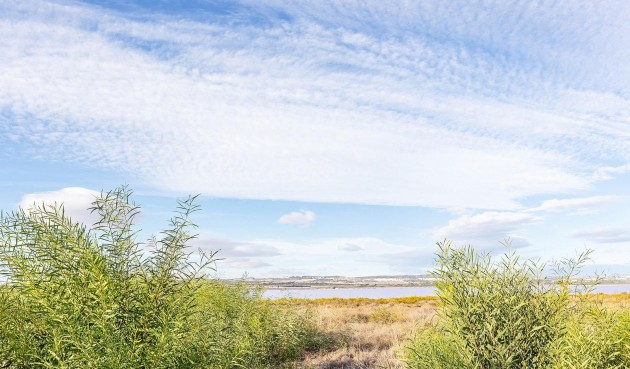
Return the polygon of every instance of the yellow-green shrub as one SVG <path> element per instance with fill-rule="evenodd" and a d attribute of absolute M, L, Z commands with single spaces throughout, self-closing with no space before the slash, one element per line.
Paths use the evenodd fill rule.
<path fill-rule="evenodd" d="M 628 352 L 630 325 L 625 311 L 612 313 L 587 297 L 593 286 L 577 290 L 572 284 L 574 278 L 589 255 L 589 251 L 580 255 L 575 259 L 567 259 L 555 265 L 554 278 L 545 277 L 543 271 L 545 266 L 529 260 L 521 261 L 515 253 L 508 253 L 497 261 L 488 254 L 477 253 L 472 247 L 453 248 L 448 242 L 438 243 L 437 268 L 433 273 L 440 303 L 440 321 L 436 328 L 421 332 L 408 348 L 406 358 L 408 367 L 413 369 L 430 368 L 522 369 L 573 368 L 630 368 Z"/>
<path fill-rule="evenodd" d="M 473 368 L 467 357 L 460 350 L 464 343 L 459 341 L 459 338 L 445 331 L 441 331 L 435 328 L 430 328 L 422 331 L 417 334 L 406 349 L 406 363 L 409 368 L 418 369 L 458 369 Z"/>
<path fill-rule="evenodd" d="M 256 294 L 241 286 L 227 286 L 217 281 L 206 281 L 204 269 L 212 266 L 214 254 L 208 255 L 195 265 L 190 263 L 187 244 L 192 237 L 190 215 L 197 210 L 193 197 L 179 203 L 178 210 L 160 239 L 153 239 L 145 244 L 137 242 L 133 224 L 139 208 L 130 201 L 131 190 L 120 188 L 96 198 L 92 210 L 100 215 L 100 221 L 90 228 L 74 222 L 63 214 L 63 207 L 43 205 L 27 211 L 22 210 L 0 216 L 0 267 L 5 283 L 0 289 L 0 366 L 7 368 L 179 368 L 264 368 L 299 356 L 308 346 L 314 325 L 307 316 L 287 310 L 272 309 Z"/>
<path fill-rule="evenodd" d="M 566 325 L 566 334 L 556 343 L 556 361 L 553 369 L 624 369 L 630 367 L 630 309 L 624 309 L 614 312 L 602 308 L 595 303 L 586 301 L 587 306 L 570 317 Z"/>

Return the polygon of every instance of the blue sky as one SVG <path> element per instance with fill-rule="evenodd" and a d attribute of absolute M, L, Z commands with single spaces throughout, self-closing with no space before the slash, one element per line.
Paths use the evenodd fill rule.
<path fill-rule="evenodd" d="M 220 276 L 421 274 L 431 267 L 436 241 L 446 239 L 500 252 L 499 242 L 509 236 L 522 255 L 545 260 L 567 257 L 589 247 L 595 251 L 590 269 L 630 275 L 630 4 L 625 1 L 590 2 L 434 1 L 388 3 L 379 1 L 23 1 L 0 2 L 0 209 L 9 210 L 43 201 L 62 201 L 76 220 L 91 221 L 85 210 L 95 193 L 128 183 L 143 208 L 143 236 L 160 231 L 179 197 L 200 193 L 199 236 L 194 247 L 221 249 Z"/>

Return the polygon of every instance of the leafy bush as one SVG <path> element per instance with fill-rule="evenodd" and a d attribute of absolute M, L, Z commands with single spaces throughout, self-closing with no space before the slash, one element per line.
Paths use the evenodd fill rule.
<path fill-rule="evenodd" d="M 421 332 L 415 337 L 407 348 L 407 354 L 406 361 L 409 368 L 422 369 L 453 369 L 472 368 L 473 366 L 467 361 L 467 357 L 459 350 L 463 346 L 463 342 L 457 342 L 458 338 L 446 332 L 433 328 L 429 328 Z"/>
<path fill-rule="evenodd" d="M 449 242 L 438 243 L 437 267 L 433 274 L 441 307 L 441 321 L 436 329 L 422 332 L 407 349 L 407 363 L 410 368 L 449 368 L 453 367 L 488 369 L 545 368 L 624 368 L 629 366 L 627 336 L 624 330 L 627 326 L 626 322 L 591 301 L 587 293 L 591 291 L 592 285 L 576 288 L 571 284 L 590 253 L 586 252 L 573 259 L 567 259 L 555 264 L 554 278 L 544 278 L 545 265 L 528 260 L 522 261 L 512 251 L 496 261 L 488 253 L 478 253 L 471 247 L 453 248 Z"/>
<path fill-rule="evenodd" d="M 212 362 L 218 368 L 257 368 L 298 359 L 305 351 L 315 349 L 314 343 L 318 335 L 313 317 L 308 311 L 298 312 L 288 307 L 279 308 L 268 301 L 261 299 L 259 292 L 251 290 L 244 285 L 229 285 L 216 281 L 205 284 L 199 291 L 200 309 L 205 312 L 197 317 L 203 320 L 196 326 L 205 327 L 206 331 L 199 331 L 199 335 L 208 335 L 207 339 L 214 342 L 214 347 L 206 353 L 208 362 Z"/>
<path fill-rule="evenodd" d="M 285 309 L 271 309 L 260 297 L 243 286 L 231 286 L 205 279 L 205 271 L 213 267 L 215 254 L 205 255 L 196 265 L 190 262 L 186 244 L 192 237 L 190 215 L 198 209 L 193 196 L 180 203 L 168 229 L 161 233 L 161 238 L 139 243 L 132 225 L 140 209 L 130 201 L 131 190 L 120 188 L 96 198 L 92 211 L 98 213 L 101 220 L 89 229 L 64 215 L 63 207 L 45 205 L 0 216 L 0 267 L 5 283 L 0 289 L 0 366 L 11 368 L 253 368 L 261 368 L 295 358 L 307 348 L 314 325 L 308 316 Z"/>
<path fill-rule="evenodd" d="M 616 312 L 605 310 L 595 304 L 574 315 L 567 323 L 566 335 L 557 343 L 556 362 L 554 368 L 561 369 L 624 369 L 630 367 L 630 309 L 626 309 Z"/>

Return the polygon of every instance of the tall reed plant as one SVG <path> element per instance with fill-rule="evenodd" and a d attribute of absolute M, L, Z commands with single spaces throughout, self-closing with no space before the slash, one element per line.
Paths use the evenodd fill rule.
<path fill-rule="evenodd" d="M 574 259 L 566 259 L 553 264 L 551 277 L 545 271 L 546 265 L 530 260 L 522 260 L 515 252 L 508 252 L 497 260 L 488 253 L 479 253 L 471 246 L 455 248 L 448 242 L 438 243 L 437 266 L 433 272 L 440 304 L 440 321 L 434 328 L 420 333 L 407 349 L 407 363 L 409 368 L 420 369 L 473 368 L 477 369 L 626 368 L 630 363 L 623 350 L 627 350 L 627 345 L 618 334 L 619 326 L 625 327 L 625 323 L 618 323 L 618 317 L 599 306 L 589 295 L 597 281 L 576 285 L 576 276 L 589 257 L 590 250 L 580 254 Z"/>
<path fill-rule="evenodd" d="M 194 196 L 179 202 L 175 214 L 164 232 L 146 242 L 139 242 L 135 225 L 140 210 L 130 199 L 131 191 L 125 186 L 103 194 L 94 201 L 92 209 L 101 219 L 92 227 L 75 222 L 64 213 L 63 206 L 43 205 L 0 215 L 0 269 L 4 283 L 0 289 L 0 367 L 9 368 L 262 368 L 299 356 L 308 345 L 308 337 L 314 327 L 308 317 L 292 312 L 268 308 L 261 298 L 242 286 L 228 286 L 218 281 L 208 281 L 206 273 L 214 268 L 215 253 L 202 254 L 196 263 L 191 262 L 188 246 L 194 226 L 189 217 L 198 209 Z"/>

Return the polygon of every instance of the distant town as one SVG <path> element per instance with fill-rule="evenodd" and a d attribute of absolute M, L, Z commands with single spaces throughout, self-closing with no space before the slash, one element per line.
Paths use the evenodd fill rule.
<path fill-rule="evenodd" d="M 425 287 L 432 286 L 434 282 L 434 278 L 430 275 L 399 275 L 397 276 L 374 276 L 356 277 L 334 276 L 299 276 L 264 278 L 258 278 L 248 277 L 228 280 L 228 282 L 245 282 L 252 285 L 269 289 L 310 288 L 360 288 L 383 287 Z M 630 284 L 630 274 L 626 275 L 610 275 L 601 280 L 599 284 Z M 584 277 L 582 281 L 591 281 L 596 277 Z"/>

